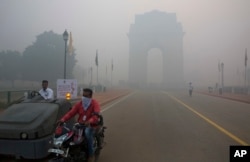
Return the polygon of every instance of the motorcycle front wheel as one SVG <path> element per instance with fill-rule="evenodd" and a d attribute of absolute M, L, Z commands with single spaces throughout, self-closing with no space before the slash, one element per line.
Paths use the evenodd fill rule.
<path fill-rule="evenodd" d="M 64 162 L 64 159 L 62 158 L 56 158 L 48 160 L 48 162 Z"/>
<path fill-rule="evenodd" d="M 68 158 L 64 158 L 60 157 L 62 158 L 54 158 L 47 161 L 49 162 L 73 162 L 73 160 Z"/>

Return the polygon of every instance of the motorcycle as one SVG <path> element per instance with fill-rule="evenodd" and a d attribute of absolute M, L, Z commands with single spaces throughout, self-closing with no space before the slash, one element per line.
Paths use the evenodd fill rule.
<path fill-rule="evenodd" d="M 85 136 L 85 128 L 88 126 L 79 123 L 75 123 L 71 129 L 67 127 L 66 123 L 64 123 L 60 126 L 57 126 L 57 127 L 53 141 L 53 148 L 51 148 L 47 151 L 52 154 L 52 158 L 47 162 L 87 162 L 88 156 L 88 148 L 87 141 L 84 136 Z M 94 139 L 93 144 L 94 144 L 95 156 L 95 161 L 97 161 L 101 151 L 104 145 L 104 132 L 106 128 L 103 124 L 103 118 L 100 114 L 99 117 L 99 123 L 95 129 Z"/>

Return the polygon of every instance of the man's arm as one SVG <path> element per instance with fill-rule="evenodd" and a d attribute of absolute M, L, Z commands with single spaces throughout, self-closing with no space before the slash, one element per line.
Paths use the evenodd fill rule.
<path fill-rule="evenodd" d="M 60 120 L 60 121 L 65 122 L 72 118 L 74 116 L 75 116 L 78 111 L 79 107 L 81 107 L 81 102 L 79 102 L 75 104 L 70 111 L 65 114 Z"/>
<path fill-rule="evenodd" d="M 49 89 L 48 92 L 49 92 L 47 98 L 48 99 L 54 99 L 54 94 L 52 89 Z"/>
<path fill-rule="evenodd" d="M 95 124 L 98 120 L 98 116 L 95 114 L 100 114 L 100 108 L 99 103 L 95 100 L 93 100 L 93 107 L 94 111 L 92 117 L 87 121 L 91 124 Z"/>
<path fill-rule="evenodd" d="M 46 97 L 42 88 L 39 92 L 40 95 L 45 99 L 46 99 Z"/>

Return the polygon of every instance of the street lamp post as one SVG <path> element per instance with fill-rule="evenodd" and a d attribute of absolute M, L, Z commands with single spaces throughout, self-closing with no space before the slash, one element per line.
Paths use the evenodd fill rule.
<path fill-rule="evenodd" d="M 65 30 L 63 34 L 63 38 L 65 42 L 65 50 L 64 63 L 64 79 L 66 79 L 66 58 L 67 48 L 68 34 L 67 30 Z"/>
<path fill-rule="evenodd" d="M 222 61 L 221 66 L 221 85 L 222 91 L 223 93 L 224 85 L 224 63 Z"/>

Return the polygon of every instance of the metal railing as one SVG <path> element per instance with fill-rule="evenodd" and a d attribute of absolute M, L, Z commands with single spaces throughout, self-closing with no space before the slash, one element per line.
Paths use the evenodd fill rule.
<path fill-rule="evenodd" d="M 34 88 L 30 88 L 32 89 L 20 89 L 8 90 L 10 89 L 2 90 L 0 92 L 0 109 L 5 108 L 9 107 L 8 106 L 16 101 L 17 101 L 23 97 L 25 92 L 29 92 L 28 93 L 34 90 Z M 79 85 L 78 88 L 78 95 L 81 96 L 82 94 L 82 88 L 79 87 L 83 87 L 85 88 L 87 87 L 93 89 L 94 92 L 105 92 L 107 88 L 101 85 L 95 85 L 91 86 L 85 85 Z M 50 87 L 54 92 L 55 98 L 56 96 L 56 87 Z M 40 88 L 36 88 L 35 92 L 36 90 Z"/>
<path fill-rule="evenodd" d="M 20 98 L 24 97 L 24 93 L 27 92 L 32 91 L 30 90 L 14 90 L 12 91 L 0 91 L 0 108 L 5 108 L 9 105 L 15 101 L 19 100 Z"/>

